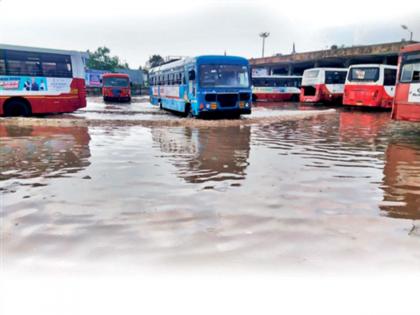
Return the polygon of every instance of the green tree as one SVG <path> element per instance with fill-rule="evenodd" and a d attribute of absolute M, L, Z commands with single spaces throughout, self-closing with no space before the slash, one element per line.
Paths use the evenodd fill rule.
<path fill-rule="evenodd" d="M 148 63 L 149 68 L 150 68 L 156 67 L 164 63 L 164 60 L 162 56 L 158 55 L 153 55 L 149 58 Z"/>
<path fill-rule="evenodd" d="M 120 68 L 128 69 L 129 67 L 126 62 L 122 62 L 118 56 L 110 56 L 110 49 L 104 46 L 102 47 L 98 47 L 94 52 L 88 51 L 89 58 L 87 62 L 87 67 L 92 69 L 112 71 L 115 71 L 115 69 Z"/>

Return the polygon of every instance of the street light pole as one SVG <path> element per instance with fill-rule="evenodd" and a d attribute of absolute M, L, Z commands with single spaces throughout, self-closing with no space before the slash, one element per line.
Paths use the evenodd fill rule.
<path fill-rule="evenodd" d="M 413 32 L 409 29 L 408 28 L 406 25 L 401 25 L 402 28 L 410 33 L 410 41 L 414 40 L 413 39 Z"/>
<path fill-rule="evenodd" d="M 265 43 L 265 39 L 271 34 L 268 32 L 263 32 L 258 35 L 262 38 L 262 57 L 264 57 Z"/>

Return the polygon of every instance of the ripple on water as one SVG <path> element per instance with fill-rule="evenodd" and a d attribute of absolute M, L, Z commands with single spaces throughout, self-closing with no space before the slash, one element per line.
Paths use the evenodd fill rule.
<path fill-rule="evenodd" d="M 5 210 L 2 214 L 6 263 L 49 258 L 89 261 L 93 256 L 98 260 L 128 261 L 136 263 L 155 262 L 247 262 L 321 265 L 328 262 L 369 261 L 392 263 L 397 256 L 411 266 L 419 264 L 413 250 L 419 246 L 417 224 L 403 219 L 416 220 L 420 219 L 420 134 L 412 125 L 391 123 L 387 113 L 337 111 L 324 115 L 301 114 L 285 120 L 289 112 L 278 110 L 261 110 L 256 116 L 235 121 L 212 121 L 190 120 L 164 114 L 170 118 L 159 119 L 159 114 L 154 114 L 151 124 L 127 120 L 111 121 L 104 119 L 85 119 L 90 115 L 110 115 L 97 112 L 79 114 L 82 118 L 51 119 L 52 124 L 1 124 L 0 128 L 1 180 Z M 130 110 L 137 111 L 133 116 L 142 116 L 142 105 L 134 105 Z M 112 105 L 109 111 L 120 111 L 121 105 Z M 101 111 L 101 104 L 96 104 L 91 111 Z"/>

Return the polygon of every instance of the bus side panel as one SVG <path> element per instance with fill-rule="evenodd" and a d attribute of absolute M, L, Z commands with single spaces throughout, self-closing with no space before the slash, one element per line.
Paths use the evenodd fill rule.
<path fill-rule="evenodd" d="M 181 98 L 182 93 L 184 89 L 185 88 L 181 85 L 177 85 L 173 86 L 161 86 L 160 88 L 161 92 L 160 96 L 161 96 L 162 107 L 169 110 L 180 112 L 185 112 L 185 102 L 183 98 Z"/>
<path fill-rule="evenodd" d="M 398 83 L 396 90 L 395 99 L 392 114 L 392 118 L 398 120 L 420 122 L 420 96 L 418 102 L 414 99 L 409 99 L 410 94 L 410 90 L 412 90 L 414 86 L 420 88 L 420 84 L 410 84 Z"/>
<path fill-rule="evenodd" d="M 24 93 L 20 94 L 2 96 L 0 99 L 0 115 L 3 115 L 4 104 L 9 98 L 15 97 L 24 98 L 30 104 L 32 113 L 35 114 L 62 113 L 73 112 L 80 108 L 86 107 L 86 96 L 85 79 L 75 78 L 71 81 L 69 93 L 62 93 L 58 95 L 45 95 L 41 94 L 37 95 L 25 95 Z"/>

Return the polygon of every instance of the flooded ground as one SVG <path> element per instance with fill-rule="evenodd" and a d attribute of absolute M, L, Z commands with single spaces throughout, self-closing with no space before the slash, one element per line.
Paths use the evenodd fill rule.
<path fill-rule="evenodd" d="M 20 267 L 72 266 L 102 263 L 125 266 L 243 266 L 323 270 L 357 268 L 368 270 L 400 268 L 420 271 L 420 124 L 390 122 L 388 112 L 349 111 L 339 108 L 322 112 L 323 108 L 290 104 L 267 108 L 255 108 L 253 116 L 231 121 L 206 121 L 182 118 L 160 111 L 141 98 L 130 104 L 103 104 L 99 98 L 90 98 L 87 108 L 74 114 L 36 119 L 4 119 L 0 121 L 1 189 L 1 221 L 2 257 L 5 268 Z"/>

